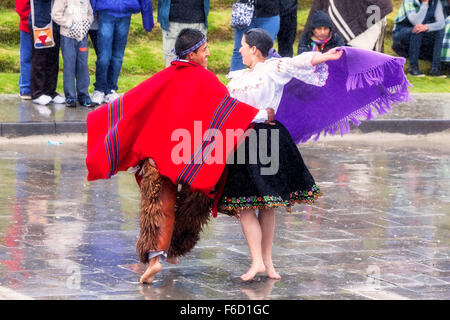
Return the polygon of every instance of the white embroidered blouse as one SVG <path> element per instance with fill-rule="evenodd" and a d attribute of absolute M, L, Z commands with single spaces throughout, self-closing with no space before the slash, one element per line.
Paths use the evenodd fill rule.
<path fill-rule="evenodd" d="M 310 63 L 314 54 L 321 54 L 314 52 L 306 52 L 292 58 L 272 58 L 260 63 L 256 64 L 253 70 L 245 69 L 231 72 L 226 76 L 231 79 L 227 87 L 231 96 L 260 110 L 252 122 L 265 122 L 268 118 L 268 114 L 266 108 L 273 108 L 276 114 L 282 95 L 284 85 L 288 83 L 293 77 L 306 83 L 318 86 L 324 86 L 328 77 L 328 66 L 324 63 L 314 66 Z"/>

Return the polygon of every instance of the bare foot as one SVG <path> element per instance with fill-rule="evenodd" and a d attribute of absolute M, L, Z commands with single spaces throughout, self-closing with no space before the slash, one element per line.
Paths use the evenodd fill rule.
<path fill-rule="evenodd" d="M 145 284 L 143 283 L 148 283 L 148 284 L 152 283 L 154 279 L 156 274 L 162 270 L 162 266 L 158 259 L 154 264 L 150 264 L 146 271 L 144 273 L 141 277 L 139 282 Z"/>
<path fill-rule="evenodd" d="M 252 265 L 248 271 L 239 278 L 244 281 L 248 281 L 253 279 L 257 273 L 264 273 L 265 271 L 265 267 L 263 263 L 259 263 L 257 264 L 252 264 Z"/>
<path fill-rule="evenodd" d="M 168 257 L 166 260 L 167 263 L 172 264 L 177 264 L 179 263 L 179 259 L 176 257 Z"/>
<path fill-rule="evenodd" d="M 268 261 L 264 263 L 267 276 L 272 279 L 279 280 L 281 279 L 281 277 L 276 271 L 273 265 L 272 261 Z"/>

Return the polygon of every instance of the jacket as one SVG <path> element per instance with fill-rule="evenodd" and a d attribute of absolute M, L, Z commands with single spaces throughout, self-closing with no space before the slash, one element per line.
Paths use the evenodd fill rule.
<path fill-rule="evenodd" d="M 291 12 L 298 9 L 298 0 L 280 0 L 280 15 L 286 14 Z"/>
<path fill-rule="evenodd" d="M 29 33 L 30 31 L 28 20 L 30 12 L 30 0 L 15 0 L 15 5 L 16 11 L 20 17 L 20 21 L 19 30 Z"/>
<path fill-rule="evenodd" d="M 339 34 L 335 33 L 332 22 L 330 18 L 327 14 L 322 11 L 316 11 L 313 16 L 312 21 L 307 32 L 304 32 L 299 42 L 298 49 L 298 54 L 305 52 L 313 51 L 313 47 L 311 38 L 313 35 L 312 30 L 316 27 L 322 26 L 326 26 L 330 28 L 331 32 L 333 33 L 332 37 L 329 42 L 325 44 L 324 48 L 320 51 L 323 53 L 326 52 L 335 47 L 345 46 L 345 41 Z"/>
<path fill-rule="evenodd" d="M 141 12 L 142 16 L 143 26 L 146 31 L 149 32 L 151 31 L 154 25 L 152 4 L 152 0 L 91 0 L 91 3 L 94 15 L 96 11 L 104 11 L 121 15 L 128 14 L 130 15 Z"/>
<path fill-rule="evenodd" d="M 163 30 L 168 30 L 169 28 L 169 17 L 170 13 L 171 1 L 169 0 L 158 0 L 158 13 L 157 22 L 159 22 Z M 205 18 L 205 25 L 207 29 L 208 27 L 208 17 L 210 6 L 210 1 L 208 0 L 203 0 L 204 4 Z M 188 11 L 185 15 L 189 15 Z"/>
<path fill-rule="evenodd" d="M 315 0 L 312 5 L 305 27 L 305 31 L 307 31 L 311 22 L 313 13 L 317 10 L 325 11 L 329 15 L 333 22 L 335 32 L 342 36 L 346 42 L 349 42 L 367 30 L 367 23 L 373 14 L 373 11 L 368 11 L 369 6 L 377 6 L 380 10 L 380 20 L 393 11 L 392 0 L 360 0 L 356 1 L 352 0 Z"/>
<path fill-rule="evenodd" d="M 77 23 L 81 23 L 85 21 L 89 21 L 89 25 L 93 22 L 94 18 L 91 6 L 89 0 L 54 0 L 54 4 L 52 9 L 52 13 L 51 15 L 53 20 L 56 24 L 60 25 L 60 34 L 67 37 L 70 37 L 69 34 L 72 26 Z M 82 39 L 76 39 L 79 41 L 83 40 Z"/>
<path fill-rule="evenodd" d="M 41 28 L 46 26 L 52 21 L 51 16 L 51 12 L 52 0 L 30 0 L 30 7 L 33 3 L 34 7 L 34 26 Z M 32 13 L 30 10 L 30 14 L 28 19 L 28 23 L 31 27 L 32 23 Z"/>
<path fill-rule="evenodd" d="M 270 17 L 280 15 L 280 0 L 255 0 L 255 17 L 259 18 L 260 17 Z"/>

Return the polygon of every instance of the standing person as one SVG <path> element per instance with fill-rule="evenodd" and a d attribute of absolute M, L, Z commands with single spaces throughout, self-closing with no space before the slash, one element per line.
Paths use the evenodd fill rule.
<path fill-rule="evenodd" d="M 20 67 L 19 90 L 19 94 L 22 99 L 27 100 L 31 99 L 30 79 L 31 73 L 31 66 L 32 44 L 30 34 L 30 28 L 28 22 L 30 11 L 30 0 L 15 0 L 15 5 L 16 11 L 20 18 L 20 23 L 19 27 L 20 33 Z"/>
<path fill-rule="evenodd" d="M 98 51 L 96 67 L 96 80 L 92 97 L 93 102 L 99 104 L 113 101 L 119 97 L 117 93 L 118 87 L 118 80 L 121 70 L 128 37 L 129 28 L 132 14 L 141 12 L 144 29 L 149 33 L 154 26 L 153 19 L 152 4 L 151 0 L 119 0 L 111 1 L 91 0 L 92 7 L 98 18 L 98 35 L 97 39 Z"/>
<path fill-rule="evenodd" d="M 31 38 L 32 44 L 32 61 L 30 86 L 31 90 L 31 97 L 34 103 L 45 105 L 51 102 L 56 103 L 64 103 L 65 99 L 56 92 L 59 68 L 59 59 L 60 37 L 59 26 L 52 21 L 51 16 L 52 0 L 30 0 L 30 16 L 28 21 L 33 33 Z M 38 31 L 34 28 L 45 28 Z"/>
<path fill-rule="evenodd" d="M 200 30 L 203 34 L 207 35 L 208 21 L 208 17 L 210 5 L 210 0 L 158 0 L 158 16 L 157 20 L 160 24 L 162 29 L 163 43 L 163 52 L 165 64 L 167 68 L 176 56 L 173 52 L 177 36 L 182 29 L 189 28 Z"/>
<path fill-rule="evenodd" d="M 280 27 L 277 38 L 278 44 L 278 53 L 283 57 L 293 57 L 293 46 L 295 41 L 297 30 L 297 13 L 298 5 L 297 0 L 280 0 Z"/>
<path fill-rule="evenodd" d="M 298 49 L 298 55 L 304 52 L 313 51 L 317 51 L 323 53 L 328 51 L 333 48 L 342 46 L 346 45 L 344 39 L 338 34 L 334 33 L 333 26 L 332 22 L 329 16 L 324 12 L 319 10 L 314 13 L 311 25 L 309 31 L 304 33 L 302 37 L 299 42 Z"/>
<path fill-rule="evenodd" d="M 245 66 L 242 61 L 242 57 L 239 51 L 241 46 L 241 41 L 244 33 L 253 28 L 261 28 L 266 30 L 271 36 L 273 41 L 275 40 L 280 28 L 280 0 L 259 0 L 257 1 L 253 1 L 255 8 L 254 15 L 249 26 L 243 29 L 234 28 L 234 47 L 231 62 L 230 71 L 242 70 Z M 237 0 L 240 2 L 250 2 L 251 0 Z"/>
<path fill-rule="evenodd" d="M 251 267 L 240 278 L 245 281 L 251 280 L 257 273 L 265 271 L 270 278 L 281 279 L 272 262 L 272 245 L 275 229 L 274 207 L 284 206 L 289 210 L 297 202 L 313 202 L 321 193 L 295 145 L 301 141 L 305 141 L 314 136 L 319 139 L 321 132 L 334 134 L 339 130 L 341 135 L 349 131 L 349 120 L 358 125 L 361 120 L 371 120 L 374 116 L 373 107 L 381 114 L 390 110 L 390 102 L 408 101 L 408 82 L 403 71 L 404 58 L 392 57 L 376 52 L 348 47 L 331 49 L 327 53 L 309 52 L 290 58 L 276 57 L 272 49 L 273 43 L 271 35 L 261 28 L 248 30 L 243 36 L 240 50 L 244 64 L 251 68 L 229 73 L 230 82 L 227 86 L 231 96 L 260 110 L 252 122 L 252 133 L 242 146 L 241 150 L 236 150 L 234 159 L 242 158 L 242 150 L 245 150 L 245 163 L 228 164 L 225 186 L 218 204 L 218 210 L 223 213 L 240 218 L 241 225 L 250 250 L 252 261 Z M 259 215 L 254 213 L 259 208 Z"/>
<path fill-rule="evenodd" d="M 89 0 L 55 0 L 52 10 L 52 18 L 54 22 L 60 26 L 61 44 L 61 49 L 63 57 L 63 84 L 67 107 L 76 107 L 77 100 L 83 107 L 89 108 L 94 106 L 91 100 L 88 92 L 90 80 L 88 65 L 88 41 L 87 36 L 90 26 L 93 21 L 93 13 Z"/>
<path fill-rule="evenodd" d="M 87 119 L 87 153 L 86 164 L 89 172 L 88 180 L 109 178 L 119 171 L 134 167 L 141 194 L 140 219 L 140 232 L 137 247 L 140 262 L 150 264 L 140 279 L 140 283 L 151 283 L 162 267 L 161 261 L 176 263 L 177 257 L 186 254 L 196 245 L 203 225 L 208 221 L 212 198 L 218 193 L 213 191 L 224 169 L 227 157 L 234 149 L 236 143 L 224 143 L 220 137 L 225 137 L 228 130 L 237 129 L 242 132 L 235 135 L 239 140 L 256 114 L 257 110 L 230 97 L 226 88 L 213 73 L 207 70 L 209 51 L 205 36 L 197 29 L 183 29 L 178 35 L 175 45 L 177 60 L 172 62 L 171 66 L 161 71 L 114 101 L 90 113 Z"/>
<path fill-rule="evenodd" d="M 441 58 L 443 41 L 445 33 L 445 18 L 442 4 L 440 0 L 403 0 L 397 16 L 394 22 L 393 37 L 393 43 L 392 47 L 395 52 L 401 56 L 410 58 L 410 67 L 408 72 L 412 75 L 420 77 L 425 75 L 419 71 L 419 59 L 432 60 L 432 67 L 429 75 L 437 77 L 446 76 L 441 74 L 440 70 L 441 66 Z"/>

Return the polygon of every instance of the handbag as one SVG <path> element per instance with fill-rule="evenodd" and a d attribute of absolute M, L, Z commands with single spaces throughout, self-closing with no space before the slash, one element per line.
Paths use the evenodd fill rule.
<path fill-rule="evenodd" d="M 30 1 L 30 6 L 32 18 L 33 41 L 34 48 L 38 49 L 42 49 L 54 47 L 55 45 L 53 34 L 52 19 L 49 24 L 44 27 L 36 27 L 34 21 L 34 0 Z M 53 1 L 51 2 L 52 6 L 53 6 Z"/>
<path fill-rule="evenodd" d="M 83 40 L 86 35 L 88 34 L 91 24 L 88 20 L 83 20 L 78 22 L 74 22 L 70 28 L 67 36 L 70 38 L 77 39 L 75 40 L 79 41 Z"/>
<path fill-rule="evenodd" d="M 254 0 L 249 0 L 245 2 L 240 2 L 238 1 L 232 5 L 231 27 L 238 29 L 244 29 L 250 25 L 254 15 L 255 7 Z"/>

